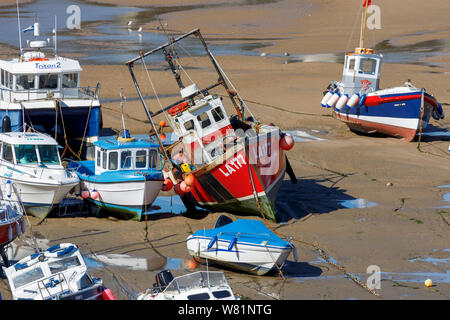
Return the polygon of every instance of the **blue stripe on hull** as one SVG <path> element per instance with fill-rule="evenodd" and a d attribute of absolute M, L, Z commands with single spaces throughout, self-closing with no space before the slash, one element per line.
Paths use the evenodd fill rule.
<path fill-rule="evenodd" d="M 353 115 L 369 116 L 380 117 L 387 117 L 409 119 L 418 119 L 420 116 L 421 99 L 414 99 L 410 100 L 384 103 L 379 105 L 371 106 L 354 107 L 348 110 L 348 114 Z M 340 110 L 342 111 L 335 110 L 343 115 L 347 114 L 347 110 Z"/>

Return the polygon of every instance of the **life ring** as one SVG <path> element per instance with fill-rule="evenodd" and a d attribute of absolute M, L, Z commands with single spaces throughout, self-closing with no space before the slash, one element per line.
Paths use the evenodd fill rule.
<path fill-rule="evenodd" d="M 31 59 L 27 60 L 29 61 L 47 61 L 50 59 L 46 58 L 33 58 Z"/>
<path fill-rule="evenodd" d="M 189 108 L 189 102 L 187 101 L 185 101 L 173 107 L 168 111 L 171 116 L 176 116 L 177 114 L 186 110 Z"/>

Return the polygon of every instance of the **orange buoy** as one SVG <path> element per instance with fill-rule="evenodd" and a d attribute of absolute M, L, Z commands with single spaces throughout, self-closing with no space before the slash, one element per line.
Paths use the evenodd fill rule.
<path fill-rule="evenodd" d="M 91 198 L 94 200 L 98 198 L 99 194 L 99 193 L 95 188 L 90 194 Z"/>
<path fill-rule="evenodd" d="M 185 184 L 189 186 L 193 186 L 196 180 L 195 176 L 191 173 L 192 174 L 187 175 L 184 180 Z"/>
<path fill-rule="evenodd" d="M 88 198 L 90 194 L 88 190 L 87 189 L 83 189 L 81 192 L 81 195 L 83 199 L 87 199 Z"/>
<path fill-rule="evenodd" d="M 161 191 L 168 191 L 172 189 L 173 185 L 173 183 L 171 179 L 165 179 L 163 185 L 161 189 L 163 190 Z"/>
<path fill-rule="evenodd" d="M 166 126 L 166 122 L 162 120 L 162 122 L 161 120 L 159 124 L 161 127 L 165 127 Z"/>
<path fill-rule="evenodd" d="M 293 137 L 289 134 L 285 134 L 285 135 L 280 141 L 280 146 L 282 149 L 287 151 L 288 150 L 292 149 L 295 143 Z"/>
<path fill-rule="evenodd" d="M 160 138 L 163 142 L 164 140 L 165 142 L 166 136 L 165 134 L 161 134 L 160 137 Z"/>
<path fill-rule="evenodd" d="M 179 183 L 175 185 L 174 188 L 175 193 L 179 195 L 183 195 L 185 193 L 182 189 L 181 191 L 180 183 Z"/>
<path fill-rule="evenodd" d="M 191 191 L 192 187 L 189 185 L 187 185 L 185 181 L 182 181 L 180 184 L 180 189 L 184 192 L 186 193 Z"/>

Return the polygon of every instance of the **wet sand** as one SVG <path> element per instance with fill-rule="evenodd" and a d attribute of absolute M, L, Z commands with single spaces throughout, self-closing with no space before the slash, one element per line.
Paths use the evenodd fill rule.
<path fill-rule="evenodd" d="M 324 140 L 299 142 L 287 153 L 299 183 L 293 186 L 286 176 L 279 194 L 277 209 L 287 219 L 283 224 L 267 223 L 276 231 L 309 242 L 316 243 L 349 272 L 365 283 L 368 265 L 378 265 L 382 272 L 381 290 L 376 290 L 385 299 L 450 299 L 448 272 L 450 211 L 443 200 L 448 189 L 436 187 L 449 184 L 450 170 L 449 137 L 423 136 L 419 151 L 417 141 L 410 143 L 390 137 L 360 135 L 350 132 L 345 125 L 331 117 L 330 111 L 320 107 L 322 92 L 331 80 L 339 80 L 342 70 L 342 64 L 317 62 L 285 63 L 285 57 L 223 56 L 218 60 L 254 113 L 263 122 L 273 122 L 284 130 L 302 130 Z M 92 268 L 92 274 L 101 277 L 119 299 L 132 299 L 136 293 L 152 286 L 156 272 L 168 264 L 176 276 L 192 271 L 182 263 L 189 260 L 185 242 L 188 235 L 199 229 L 212 227 L 220 212 L 196 217 L 178 216 L 153 217 L 147 223 L 95 217 L 49 218 L 39 225 L 32 217 L 33 230 L 38 237 L 50 240 L 49 245 L 66 241 L 78 244 L 84 254 L 97 255 L 119 254 L 146 260 L 146 271 L 109 265 L 105 268 Z M 161 17 L 171 28 L 186 31 L 199 27 L 206 38 L 259 37 L 288 37 L 284 40 L 271 40 L 266 52 L 316 53 L 345 51 L 348 37 L 351 32 L 359 1 L 338 2 L 313 0 L 313 7 L 304 7 L 304 2 L 288 0 L 256 6 L 237 6 L 218 11 L 206 8 L 167 14 Z M 343 273 L 324 261 L 310 247 L 297 243 L 300 261 L 296 263 L 291 255 L 284 269 L 285 280 L 272 276 L 258 277 L 227 270 L 226 275 L 235 293 L 253 299 L 378 299 L 345 277 Z M 437 31 L 445 29 L 448 2 L 438 7 L 419 1 L 381 1 L 383 30 L 376 32 L 375 43 L 407 34 L 400 44 L 414 43 L 448 36 Z M 430 130 L 449 130 L 450 92 L 448 88 L 448 70 L 444 64 L 433 67 L 415 64 L 384 64 L 382 68 L 381 88 L 401 85 L 409 78 L 416 87 L 424 87 L 435 95 L 442 104 L 448 117 L 442 121 L 431 120 Z M 130 100 L 125 104 L 126 122 L 132 133 L 146 133 L 149 129 L 141 104 L 133 99 L 137 96 L 126 67 L 122 65 L 83 66 L 82 85 L 102 83 L 101 96 L 105 100 L 118 98 L 121 86 Z M 155 64 L 149 74 L 157 82 L 158 94 L 177 95 L 176 86 L 169 72 L 162 73 Z M 118 102 L 105 102 L 103 106 L 104 126 L 118 130 L 120 126 L 120 107 Z M 206 71 L 193 68 L 202 65 L 204 58 L 186 59 L 192 79 L 201 82 Z M 137 79 L 148 85 L 143 90 L 146 95 L 152 93 L 142 69 L 136 66 Z M 7 283 L 1 278 L 0 289 L 4 298 L 8 298 Z M 346 208 L 342 200 L 363 204 L 361 208 Z M 154 112 L 160 108 L 155 99 L 149 99 L 149 105 Z M 427 277 L 433 279 L 434 286 L 428 289 L 422 284 Z M 365 199 L 377 205 L 366 207 L 359 199 Z M 437 32 L 416 36 L 410 34 L 430 30 Z M 267 23 L 268 16 L 273 16 L 277 23 L 273 25 Z M 175 98 L 161 98 L 163 105 Z M 126 5 L 136 5 L 137 1 L 120 3 Z M 448 61 L 447 55 L 435 61 Z M 300 8 L 298 16 L 292 8 Z M 200 265 L 193 270 L 206 269 Z M 405 14 L 395 15 L 400 9 Z"/>

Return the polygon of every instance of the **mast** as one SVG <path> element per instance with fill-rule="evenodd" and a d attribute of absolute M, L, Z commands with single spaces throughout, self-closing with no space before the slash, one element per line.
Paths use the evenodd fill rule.
<path fill-rule="evenodd" d="M 371 5 L 371 0 L 364 0 L 363 7 L 364 5 L 364 11 L 362 15 L 361 33 L 360 42 L 360 48 L 364 48 L 364 37 L 365 29 L 367 14 L 367 10 L 369 5 Z"/>
<path fill-rule="evenodd" d="M 23 50 L 22 47 L 21 30 L 20 18 L 19 7 L 18 0 L 16 0 L 17 14 L 18 25 L 19 41 L 20 53 L 20 57 L 22 57 Z"/>

